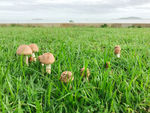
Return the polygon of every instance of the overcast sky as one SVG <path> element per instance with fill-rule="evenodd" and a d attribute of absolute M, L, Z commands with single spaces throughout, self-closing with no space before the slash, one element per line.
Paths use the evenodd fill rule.
<path fill-rule="evenodd" d="M 76 20 L 84 20 L 109 19 L 113 19 L 123 17 L 128 17 L 133 16 L 145 18 L 150 18 L 150 0 L 0 0 L 0 20 L 6 19 L 9 20 L 13 20 L 11 19 L 18 20 L 22 20 L 37 18 L 47 19 L 56 20 L 67 20 L 71 19 Z"/>

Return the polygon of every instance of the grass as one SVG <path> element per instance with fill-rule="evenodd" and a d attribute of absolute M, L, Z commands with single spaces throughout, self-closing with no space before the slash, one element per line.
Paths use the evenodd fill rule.
<path fill-rule="evenodd" d="M 146 112 L 150 111 L 150 32 L 150 28 L 81 28 L 77 27 L 71 28 L 62 28 L 22 27 L 0 27 L 0 112 L 33 112 L 42 113 L 40 112 L 61 113 L 89 113 L 95 112 L 107 113 L 134 112 Z M 49 52 L 53 53 L 56 59 L 55 63 L 52 66 L 52 74 L 50 75 L 42 73 L 42 67 L 39 62 L 33 63 L 28 67 L 24 64 L 21 57 L 16 55 L 17 47 L 21 44 L 29 44 L 31 43 L 35 43 L 39 46 L 40 50 L 36 55 L 37 56 L 45 52 Z M 74 81 L 68 84 L 65 84 L 59 81 L 61 73 L 66 70 L 72 72 L 74 76 Z M 89 82 L 83 82 L 80 73 L 80 68 L 84 67 L 84 66 L 89 68 L 91 74 Z M 121 45 L 122 50 L 120 59 L 117 59 L 113 53 L 114 45 Z M 105 62 L 108 62 L 109 60 L 111 67 L 107 70 L 104 68 Z M 72 89 L 70 89 L 70 85 L 72 85 Z"/>

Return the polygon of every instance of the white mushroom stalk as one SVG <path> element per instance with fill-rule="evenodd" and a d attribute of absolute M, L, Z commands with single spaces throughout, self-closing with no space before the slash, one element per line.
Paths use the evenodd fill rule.
<path fill-rule="evenodd" d="M 49 74 L 51 74 L 51 64 L 47 64 L 49 65 L 46 65 L 46 72 Z"/>
<path fill-rule="evenodd" d="M 44 67 L 44 64 L 42 64 L 42 67 Z"/>
<path fill-rule="evenodd" d="M 28 66 L 29 66 L 28 57 L 29 56 L 25 56 L 25 61 L 27 65 Z"/>
<path fill-rule="evenodd" d="M 116 54 L 117 57 L 120 58 L 120 54 Z"/>
<path fill-rule="evenodd" d="M 32 53 L 33 61 L 36 61 L 35 53 Z"/>

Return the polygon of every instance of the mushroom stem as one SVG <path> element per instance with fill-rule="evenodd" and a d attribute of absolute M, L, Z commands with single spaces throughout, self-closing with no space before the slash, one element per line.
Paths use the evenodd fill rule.
<path fill-rule="evenodd" d="M 33 60 L 36 61 L 35 53 L 32 53 Z"/>
<path fill-rule="evenodd" d="M 47 64 L 46 67 L 46 72 L 49 74 L 51 74 L 51 64 Z"/>
<path fill-rule="evenodd" d="M 120 58 L 120 54 L 115 55 L 119 58 Z"/>
<path fill-rule="evenodd" d="M 28 60 L 28 56 L 25 56 L 26 60 L 25 58 L 25 61 L 28 67 L 29 65 Z"/>

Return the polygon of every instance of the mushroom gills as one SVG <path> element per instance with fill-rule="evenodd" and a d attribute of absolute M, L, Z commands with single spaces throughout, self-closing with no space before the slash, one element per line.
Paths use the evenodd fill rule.
<path fill-rule="evenodd" d="M 51 74 L 51 64 L 47 64 L 46 67 L 46 72 L 49 74 Z"/>

